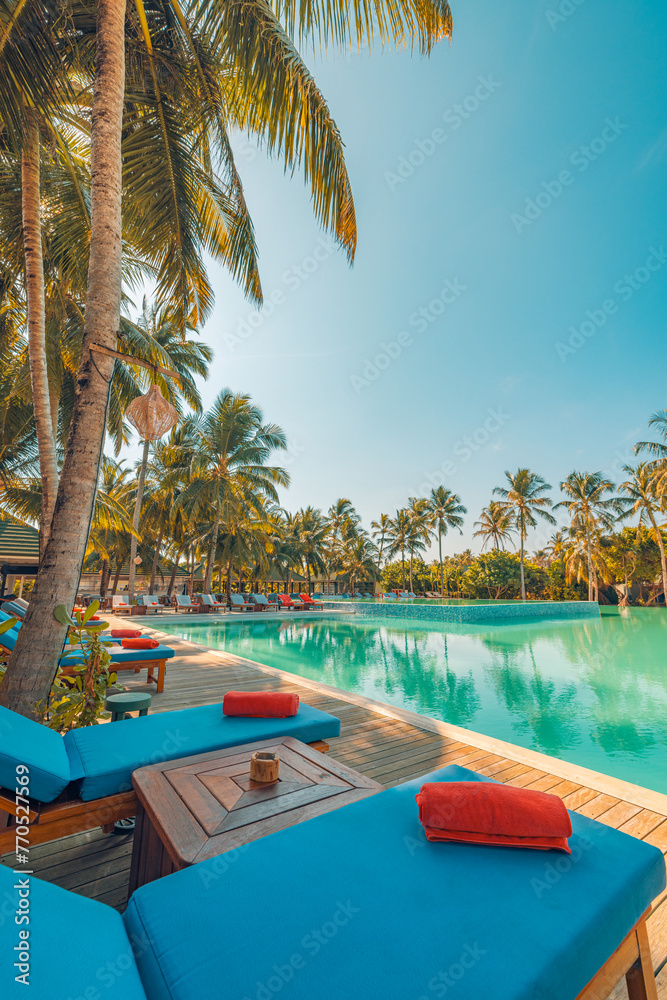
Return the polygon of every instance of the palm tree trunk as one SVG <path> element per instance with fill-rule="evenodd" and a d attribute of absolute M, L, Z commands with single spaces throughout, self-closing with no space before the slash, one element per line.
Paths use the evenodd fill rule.
<path fill-rule="evenodd" d="M 410 556 L 409 570 L 410 588 L 410 592 L 413 593 L 413 554 L 411 551 Z"/>
<path fill-rule="evenodd" d="M 152 567 L 149 589 L 149 594 L 152 595 L 155 587 L 159 556 L 163 535 L 163 528 L 160 527 L 156 544 Z"/>
<path fill-rule="evenodd" d="M 119 558 L 117 563 L 116 570 L 112 587 L 112 595 L 116 594 L 122 569 L 122 559 Z"/>
<path fill-rule="evenodd" d="M 405 577 L 405 557 L 404 548 L 401 549 L 402 563 L 402 590 L 405 591 L 405 586 L 406 582 Z"/>
<path fill-rule="evenodd" d="M 102 566 L 102 571 L 99 594 L 102 599 L 106 598 L 109 581 L 111 573 L 111 569 L 109 559 L 104 559 Z"/>
<path fill-rule="evenodd" d="M 45 298 L 40 209 L 40 139 L 36 122 L 31 120 L 27 129 L 22 152 L 22 210 L 29 365 L 34 415 L 42 486 L 42 506 L 39 530 L 40 559 L 44 554 L 49 536 L 58 485 L 58 474 L 53 423 L 49 392 L 45 337 Z"/>
<path fill-rule="evenodd" d="M 150 443 L 147 439 L 144 443 L 133 516 L 133 529 L 138 532 L 142 504 L 146 469 L 147 465 Z M 131 539 L 130 548 L 130 555 L 128 589 L 128 602 L 131 604 L 134 598 L 134 590 L 136 567 L 135 560 L 137 553 L 137 538 L 134 534 Z"/>
<path fill-rule="evenodd" d="M 443 594 L 444 588 L 444 572 L 442 556 L 442 533 L 440 529 L 438 533 L 439 551 L 440 580 L 441 589 L 439 593 Z"/>
<path fill-rule="evenodd" d="M 649 510 L 649 515 L 659 549 L 660 553 L 662 574 L 663 592 L 665 605 L 667 608 L 667 565 L 664 544 L 661 533 L 654 516 L 653 512 Z"/>
<path fill-rule="evenodd" d="M 586 531 L 587 553 L 588 579 L 588 600 L 593 601 L 593 569 L 589 531 L 587 526 Z"/>
<path fill-rule="evenodd" d="M 523 533 L 520 534 L 520 567 L 521 589 L 521 597 L 524 602 L 526 600 L 526 596 L 524 572 L 524 542 Z"/>
<path fill-rule="evenodd" d="M 121 199 L 122 183 L 121 142 L 124 89 L 125 0 L 97 0 L 96 71 L 93 91 L 91 141 L 91 234 L 85 319 L 81 358 L 69 436 L 47 547 L 41 561 L 27 614 L 0 689 L 0 704 L 36 719 L 35 704 L 46 700 L 56 671 L 67 628 L 54 620 L 53 611 L 57 604 L 73 607 L 80 577 L 94 501 L 104 435 L 109 385 L 115 360 L 99 354 L 93 363 L 91 343 L 115 349 L 119 324 L 121 289 Z"/>
<path fill-rule="evenodd" d="M 184 549 L 184 545 L 177 550 L 173 566 L 167 591 L 167 596 L 171 596 L 174 588 L 176 575 L 180 558 Z"/>
<path fill-rule="evenodd" d="M 226 594 L 228 601 L 231 594 L 231 582 L 233 563 L 233 557 L 230 555 L 228 562 L 226 578 Z"/>
<path fill-rule="evenodd" d="M 213 567 L 218 538 L 220 519 L 220 508 L 219 504 L 216 508 L 215 518 L 212 531 L 211 542 L 203 588 L 203 593 L 207 594 L 211 592 Z"/>

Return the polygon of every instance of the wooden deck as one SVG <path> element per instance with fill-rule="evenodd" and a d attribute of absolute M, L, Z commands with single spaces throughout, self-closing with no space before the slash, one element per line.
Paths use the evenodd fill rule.
<path fill-rule="evenodd" d="M 341 738 L 331 741 L 331 753 L 335 758 L 387 786 L 392 785 L 454 762 L 509 784 L 548 791 L 560 796 L 569 808 L 652 843 L 667 853 L 667 797 L 518 748 L 376 703 L 231 656 L 209 650 L 170 636 L 168 641 L 177 651 L 176 659 L 169 661 L 165 693 L 153 697 L 153 712 L 220 702 L 227 689 L 270 689 L 296 691 L 304 702 L 340 717 L 342 727 Z M 98 830 L 32 848 L 30 861 L 36 875 L 122 910 L 126 902 L 132 841 L 131 835 L 104 835 Z M 647 923 L 658 984 L 658 1000 L 667 1000 L 667 892 L 658 899 Z M 121 673 L 120 680 L 129 689 L 146 689 L 143 674 Z M 624 982 L 609 996 L 615 1000 L 628 1000 Z M 159 621 L 152 620 L 149 627 L 159 629 Z M 11 865 L 14 856 L 3 859 Z"/>

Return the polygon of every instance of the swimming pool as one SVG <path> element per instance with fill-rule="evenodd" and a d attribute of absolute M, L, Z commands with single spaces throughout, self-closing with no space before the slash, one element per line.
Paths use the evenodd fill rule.
<path fill-rule="evenodd" d="M 667 793 L 667 612 L 655 609 L 615 610 L 600 617 L 565 621 L 517 621 L 489 626 L 361 619 L 350 621 L 331 617 L 180 623 L 159 622 L 162 630 L 202 644 L 395 705 Z"/>

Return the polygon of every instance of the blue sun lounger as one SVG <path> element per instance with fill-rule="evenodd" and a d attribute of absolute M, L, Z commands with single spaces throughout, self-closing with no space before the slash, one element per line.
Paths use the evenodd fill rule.
<path fill-rule="evenodd" d="M 373 1000 L 588 1000 L 607 996 L 602 979 L 613 984 L 630 969 L 635 998 L 656 996 L 643 916 L 665 885 L 665 864 L 659 849 L 573 813 L 572 854 L 425 842 L 414 797 L 423 781 L 486 780 L 463 768 L 450 767 L 287 829 L 144 886 L 133 893 L 124 917 L 104 905 L 31 879 L 30 1000 L 91 997 L 115 1000 Z M 27 995 L 13 980 L 18 928 L 7 920 L 0 927 L 0 978 L 12 998 Z M 10 909 L 18 902 L 17 875 L 0 870 L 0 894 Z M 66 927 L 68 940 L 77 942 L 76 961 L 63 957 L 61 936 L 53 933 L 53 926 Z"/>
<path fill-rule="evenodd" d="M 111 655 L 112 666 L 118 671 L 133 669 L 137 672 L 145 666 L 147 670 L 147 682 L 156 684 L 157 693 L 163 693 L 166 670 L 166 661 L 175 655 L 174 649 L 165 645 L 161 644 L 151 649 L 128 649 L 120 648 L 112 650 Z M 0 648 L 4 648 L 9 652 L 13 651 L 22 622 L 18 622 L 15 626 L 0 636 Z M 59 662 L 62 668 L 82 663 L 81 654 L 74 650 L 66 653 L 61 657 Z M 0 620 L 6 620 L 10 616 L 0 610 Z M 109 641 L 114 641 L 109 637 Z"/>
<path fill-rule="evenodd" d="M 154 714 L 114 723 L 70 730 L 64 738 L 54 731 L 0 706 L 0 854 L 14 848 L 14 828 L 3 826 L 3 820 L 13 812 L 17 765 L 24 764 L 29 768 L 31 805 L 35 813 L 30 832 L 32 845 L 98 826 L 107 826 L 136 812 L 137 802 L 131 783 L 132 771 L 154 762 L 171 760 L 266 739 L 290 736 L 323 749 L 328 749 L 327 740 L 340 734 L 340 722 L 336 717 L 302 703 L 296 716 L 276 719 L 223 716 L 221 704 Z"/>

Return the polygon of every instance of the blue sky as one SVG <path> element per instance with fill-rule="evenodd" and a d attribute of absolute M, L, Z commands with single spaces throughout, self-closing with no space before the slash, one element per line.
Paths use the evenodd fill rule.
<path fill-rule="evenodd" d="M 277 300 L 259 319 L 224 272 L 213 267 L 216 307 L 202 334 L 217 354 L 203 397 L 209 402 L 223 385 L 248 392 L 289 435 L 292 485 L 283 500 L 291 510 L 310 503 L 325 508 L 339 496 L 350 496 L 366 523 L 444 479 L 469 508 L 464 536 L 447 539 L 449 553 L 471 543 L 472 525 L 506 470 L 526 464 L 556 486 L 573 469 L 604 470 L 617 480 L 652 412 L 667 406 L 663 347 L 667 299 L 667 85 L 664 70 L 667 6 L 654 0 L 628 5 L 615 0 L 522 0 L 509 4 L 480 0 L 453 0 L 454 36 L 427 59 L 386 51 L 310 62 L 344 138 L 357 209 L 359 244 L 353 269 L 318 228 L 301 178 L 289 179 L 242 137 L 236 141 L 237 158 L 259 239 L 264 294 Z M 529 540 L 529 547 L 543 544 L 548 532 Z"/>

